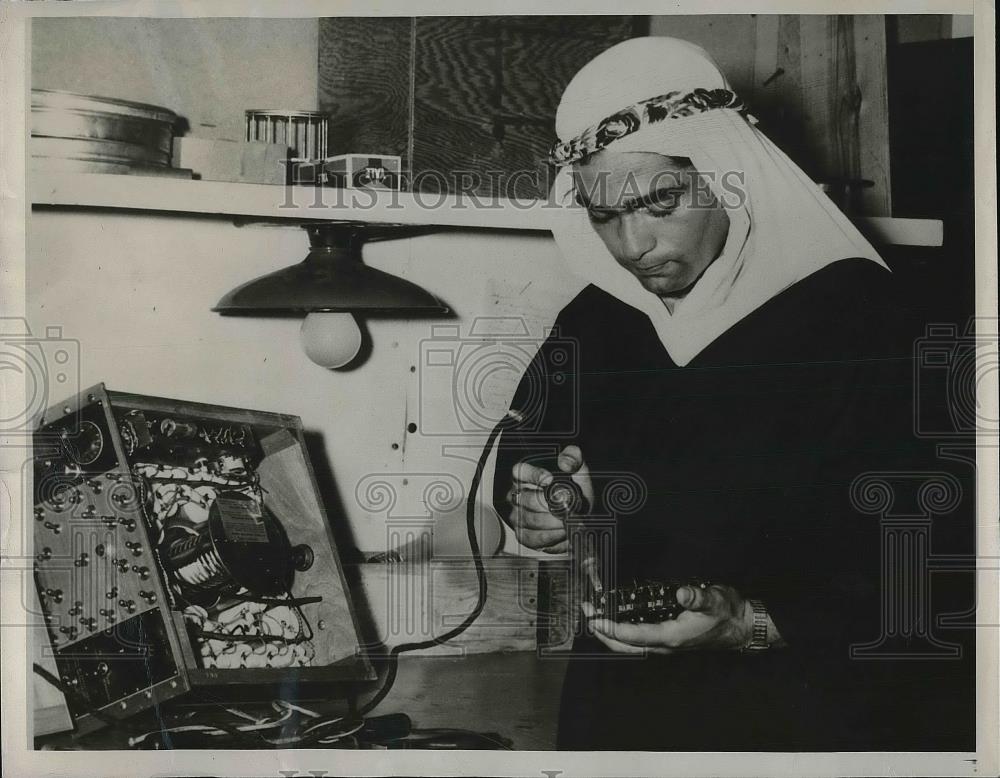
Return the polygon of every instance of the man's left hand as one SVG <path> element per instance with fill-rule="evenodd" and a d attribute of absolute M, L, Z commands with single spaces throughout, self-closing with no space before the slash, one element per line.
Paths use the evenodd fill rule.
<path fill-rule="evenodd" d="M 618 623 L 607 619 L 595 619 L 593 606 L 586 602 L 581 605 L 594 635 L 613 651 L 624 653 L 652 653 L 667 654 L 686 650 L 741 649 L 748 643 L 752 629 L 752 607 L 732 586 L 712 585 L 706 588 L 687 586 L 679 587 L 676 594 L 678 603 L 685 609 L 675 619 L 655 624 Z"/>

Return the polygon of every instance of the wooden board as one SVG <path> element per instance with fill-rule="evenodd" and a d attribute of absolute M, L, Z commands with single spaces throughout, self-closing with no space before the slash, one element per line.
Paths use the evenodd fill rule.
<path fill-rule="evenodd" d="M 427 563 L 364 564 L 357 569 L 365 602 L 359 603 L 359 609 L 368 611 L 375 637 L 387 646 L 427 640 L 444 633 L 458 625 L 475 606 L 478 594 L 477 577 L 470 559 L 451 560 L 433 560 Z M 488 585 L 488 597 L 483 612 L 467 631 L 446 644 L 423 650 L 418 653 L 438 655 L 453 655 L 507 651 L 534 651 L 537 645 L 538 595 L 538 565 L 536 560 L 502 556 L 484 559 Z"/>
<path fill-rule="evenodd" d="M 886 27 L 884 17 L 879 15 L 858 15 L 853 18 L 856 71 L 857 83 L 861 99 L 857 109 L 859 171 L 862 176 L 874 182 L 873 188 L 861 190 L 859 212 L 869 216 L 887 217 L 892 214 L 890 162 Z"/>
<path fill-rule="evenodd" d="M 357 651 L 359 640 L 339 562 L 325 515 L 311 482 L 308 464 L 304 456 L 300 441 L 287 430 L 280 430 L 260 442 L 266 455 L 257 469 L 265 496 L 265 503 L 283 525 L 293 546 L 302 543 L 307 544 L 315 554 L 311 569 L 296 574 L 292 594 L 297 597 L 321 596 L 323 601 L 302 606 L 302 611 L 318 638 L 313 641 L 316 650 L 315 665 L 323 666 L 354 657 Z"/>
<path fill-rule="evenodd" d="M 796 17 L 783 17 L 779 26 L 779 40 L 783 31 L 789 41 L 785 58 L 779 43 L 779 62 L 791 77 L 785 82 L 781 97 L 794 105 L 800 99 L 802 144 L 793 156 L 816 181 L 867 180 L 874 183 L 870 188 L 853 188 L 842 197 L 835 196 L 847 213 L 871 216 L 888 216 L 891 212 L 889 172 L 888 117 L 885 18 L 879 15 L 804 15 Z M 795 62 L 793 41 L 798 38 L 798 63 Z"/>

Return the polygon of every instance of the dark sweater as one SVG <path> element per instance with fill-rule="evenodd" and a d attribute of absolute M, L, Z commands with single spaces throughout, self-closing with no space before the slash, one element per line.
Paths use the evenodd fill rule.
<path fill-rule="evenodd" d="M 511 465 L 528 454 L 551 453 L 570 441 L 579 445 L 593 474 L 597 498 L 591 520 L 613 529 L 615 563 L 606 585 L 638 578 L 680 579 L 698 577 L 734 586 L 746 597 L 763 599 L 789 648 L 754 653 L 703 651 L 639 659 L 609 658 L 602 644 L 582 634 L 573 651 L 607 658 L 571 660 L 563 692 L 559 738 L 560 748 L 662 750 L 960 750 L 973 747 L 971 655 L 968 644 L 961 660 L 851 660 L 848 648 L 880 637 L 880 517 L 856 510 L 850 499 L 851 482 L 866 471 L 947 470 L 913 434 L 912 336 L 892 289 L 892 275 L 868 260 L 842 260 L 804 279 L 741 320 L 681 368 L 671 361 L 646 316 L 590 285 L 566 307 L 519 387 L 512 406 L 527 411 L 534 433 L 503 436 L 493 495 L 502 513 Z M 968 607 L 968 591 L 957 594 L 957 609 Z M 627 497 L 627 485 L 639 485 L 637 499 Z M 971 512 L 959 517 L 971 529 Z"/>

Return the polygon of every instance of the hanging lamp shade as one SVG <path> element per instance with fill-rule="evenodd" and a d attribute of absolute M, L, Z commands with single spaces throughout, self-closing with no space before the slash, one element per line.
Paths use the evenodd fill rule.
<path fill-rule="evenodd" d="M 310 240 L 310 252 L 302 262 L 262 276 L 242 284 L 224 295 L 212 310 L 225 315 L 253 315 L 319 312 L 400 313 L 447 313 L 449 309 L 433 295 L 417 285 L 396 276 L 364 265 L 361 259 L 361 248 L 366 239 L 378 235 L 388 236 L 384 229 L 350 222 L 333 222 L 306 226 Z"/>

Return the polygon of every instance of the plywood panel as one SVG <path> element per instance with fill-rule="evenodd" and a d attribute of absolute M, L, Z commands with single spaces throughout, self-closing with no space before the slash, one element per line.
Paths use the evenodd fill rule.
<path fill-rule="evenodd" d="M 504 65 L 501 32 L 496 22 L 489 19 L 459 18 L 423 19 L 419 20 L 414 59 L 415 81 L 413 132 L 414 166 L 414 188 L 426 191 L 462 189 L 489 196 L 508 188 L 497 179 L 524 166 L 539 155 L 540 144 L 495 122 L 502 112 L 505 73 L 509 75 Z"/>
<path fill-rule="evenodd" d="M 453 118 L 459 121 L 487 121 L 496 104 L 497 68 L 494 51 L 496 34 L 489 20 L 472 17 L 421 17 L 417 21 L 413 67 L 415 75 L 414 96 L 426 109 L 442 112 L 444 118 Z M 419 122 L 415 129 L 420 130 Z"/>
<path fill-rule="evenodd" d="M 492 124 L 479 119 L 463 119 L 437 111 L 418 100 L 415 109 L 414 158 L 415 162 L 414 187 L 424 191 L 471 191 L 485 197 L 494 195 L 527 199 L 542 197 L 545 190 L 535 183 L 545 181 L 543 159 L 548 150 L 551 136 L 527 126 L 505 126 L 503 141 L 497 140 L 492 131 Z"/>
<path fill-rule="evenodd" d="M 554 139 L 554 114 L 564 87 L 579 68 L 599 52 L 630 35 L 633 25 L 630 17 L 480 17 L 420 18 L 417 22 L 414 56 L 415 83 L 412 135 L 415 187 L 426 191 L 463 189 L 481 194 L 528 198 L 542 197 L 547 190 L 544 159 Z"/>
<path fill-rule="evenodd" d="M 336 17 L 319 19 L 318 76 L 318 100 L 320 109 L 332 113 L 330 155 L 349 153 L 376 153 L 403 156 L 403 169 L 408 170 L 408 133 L 410 113 L 410 75 L 412 18 L 372 18 Z"/>
<path fill-rule="evenodd" d="M 337 18 L 319 20 L 319 104 L 334 115 L 331 152 L 359 151 L 398 154 L 408 175 L 410 189 L 429 192 L 440 191 L 533 198 L 545 195 L 544 158 L 554 140 L 554 112 L 564 87 L 579 68 L 606 47 L 637 33 L 634 17 L 633 16 L 420 17 L 408 19 Z"/>
<path fill-rule="evenodd" d="M 518 28 L 504 25 L 498 32 L 502 48 L 503 73 L 502 108 L 506 113 L 539 119 L 550 119 L 550 133 L 554 123 L 554 115 L 563 91 L 576 72 L 601 52 L 623 39 L 615 26 L 610 25 L 601 39 L 596 40 L 581 33 L 556 36 L 545 30 L 523 32 Z"/>
<path fill-rule="evenodd" d="M 471 560 L 410 563 L 360 565 L 360 578 L 368 607 L 375 618 L 375 628 L 378 638 L 388 646 L 431 639 L 457 626 L 474 609 L 478 595 L 477 577 Z M 488 583 L 488 597 L 482 614 L 465 632 L 446 644 L 419 651 L 424 654 L 445 655 L 507 651 L 533 651 L 536 647 L 538 580 L 537 561 L 512 557 L 496 557 L 484 560 Z"/>
<path fill-rule="evenodd" d="M 282 430 L 261 442 L 266 454 L 258 469 L 265 495 L 265 503 L 285 528 L 292 545 L 307 544 L 316 556 L 309 571 L 297 573 L 292 593 L 297 597 L 322 597 L 322 601 L 301 606 L 303 613 L 314 631 L 323 633 L 321 638 L 314 641 L 317 665 L 326 665 L 354 656 L 359 640 L 335 549 L 331 545 L 331 537 L 327 518 L 314 490 L 309 468 L 302 451 L 301 442 L 286 430 Z"/>

